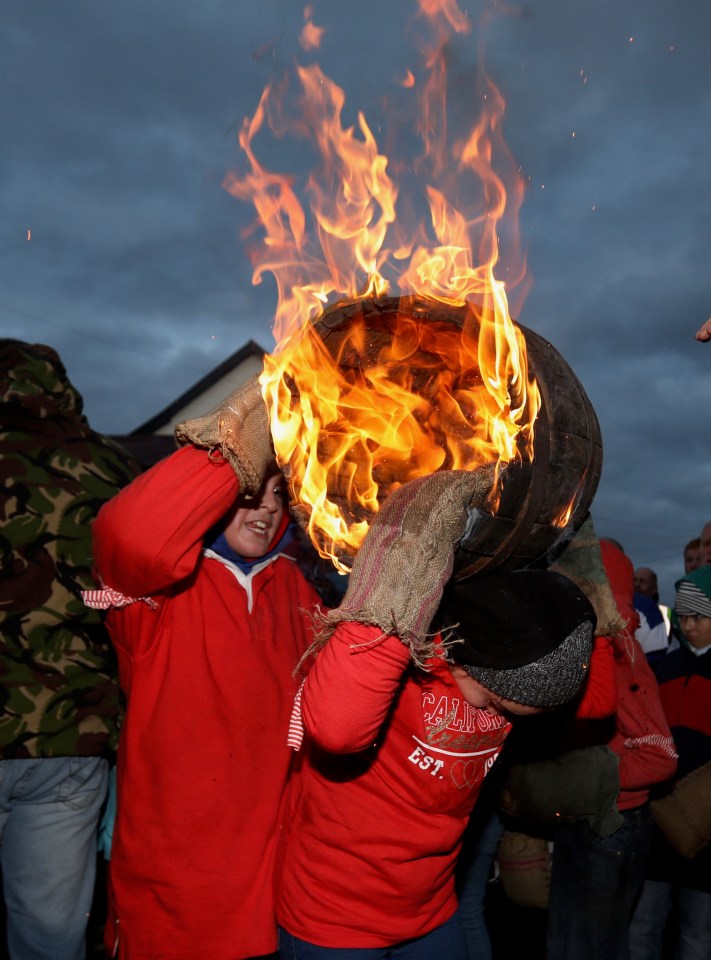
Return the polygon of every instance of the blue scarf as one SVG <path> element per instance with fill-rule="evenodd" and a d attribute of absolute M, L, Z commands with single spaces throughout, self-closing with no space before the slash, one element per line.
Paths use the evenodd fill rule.
<path fill-rule="evenodd" d="M 294 537 L 295 523 L 289 523 L 280 539 L 271 550 L 262 556 L 254 558 L 244 558 L 233 550 L 227 542 L 225 533 L 221 532 L 212 543 L 206 545 L 207 548 L 212 550 L 224 559 L 235 565 L 245 574 L 249 573 L 253 567 L 278 554 L 284 553 Z"/>

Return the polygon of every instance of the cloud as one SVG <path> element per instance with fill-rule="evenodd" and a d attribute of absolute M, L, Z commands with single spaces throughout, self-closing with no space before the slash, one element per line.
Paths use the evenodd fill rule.
<path fill-rule="evenodd" d="M 4 214 L 0 227 L 0 329 L 3 334 L 50 342 L 60 350 L 97 429 L 124 433 L 147 419 L 250 338 L 271 349 L 275 291 L 271 278 L 255 288 L 241 235 L 253 214 L 220 186 L 226 172 L 241 163 L 235 137 L 243 117 L 253 112 L 265 82 L 314 56 L 346 91 L 349 123 L 362 107 L 377 136 L 411 93 L 396 84 L 417 61 L 414 0 L 313 2 L 313 22 L 325 30 L 319 51 L 310 54 L 298 47 L 304 7 L 281 0 L 124 0 L 120 3 L 39 0 L 5 5 L 0 50 L 3 114 L 0 192 Z M 506 99 L 505 138 L 529 185 L 520 220 L 534 284 L 519 319 L 553 341 L 583 382 L 599 415 L 605 444 L 604 474 L 594 509 L 606 533 L 625 542 L 635 561 L 657 569 L 666 599 L 680 567 L 681 547 L 708 516 L 709 462 L 702 412 L 709 410 L 711 348 L 694 342 L 693 333 L 709 314 L 708 264 L 711 260 L 711 174 L 707 123 L 711 70 L 707 49 L 711 12 L 706 0 L 550 1 L 491 18 L 486 34 L 486 65 Z M 463 123 L 476 106 L 472 91 L 479 55 L 476 30 L 451 44 L 452 114 Z M 270 163 L 302 173 L 309 146 L 277 143 L 265 153 Z M 484 4 L 464 2 L 474 23 Z M 415 145 L 398 127 L 401 146 Z"/>

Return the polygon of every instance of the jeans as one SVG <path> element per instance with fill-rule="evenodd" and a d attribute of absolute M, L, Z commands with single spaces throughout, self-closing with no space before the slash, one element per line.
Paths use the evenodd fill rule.
<path fill-rule="evenodd" d="M 86 927 L 93 897 L 96 865 L 96 836 L 98 819 L 107 788 L 107 761 L 97 757 L 62 757 L 54 758 L 0 760 L 0 852 L 7 919 L 7 939 L 10 960 L 84 960 Z"/>
<path fill-rule="evenodd" d="M 662 960 L 664 930 L 673 905 L 677 907 L 678 923 L 674 960 L 707 960 L 711 955 L 711 893 L 684 887 L 675 887 L 668 883 L 646 880 L 634 914 L 630 929 L 630 960 Z"/>
<path fill-rule="evenodd" d="M 470 960 L 492 960 L 493 953 L 485 915 L 486 892 L 499 842 L 504 830 L 504 825 L 493 806 L 486 803 L 480 811 L 479 800 L 466 833 L 457 871 L 457 881 L 459 901 L 459 910 L 468 946 Z"/>
<path fill-rule="evenodd" d="M 334 948 L 318 946 L 296 938 L 282 928 L 279 929 L 279 953 L 281 960 L 467 960 L 468 953 L 460 918 L 457 911 L 451 919 L 424 936 L 391 946 L 372 948 Z"/>
<path fill-rule="evenodd" d="M 559 825 L 555 829 L 546 943 L 546 960 L 627 960 L 629 956 L 629 923 L 642 886 L 651 840 L 651 817 L 649 805 L 622 812 L 623 823 L 613 834 L 603 839 L 589 828 L 585 821 Z"/>

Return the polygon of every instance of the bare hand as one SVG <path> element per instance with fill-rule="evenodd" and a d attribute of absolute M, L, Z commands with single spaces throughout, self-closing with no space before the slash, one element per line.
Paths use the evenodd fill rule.
<path fill-rule="evenodd" d="M 711 340 L 711 318 L 709 318 L 701 327 L 696 333 L 695 338 L 700 341 L 706 342 Z"/>

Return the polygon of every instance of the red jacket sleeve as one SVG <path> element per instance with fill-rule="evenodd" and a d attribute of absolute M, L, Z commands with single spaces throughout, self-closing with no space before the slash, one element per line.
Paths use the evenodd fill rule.
<path fill-rule="evenodd" d="M 643 789 L 671 778 L 677 770 L 677 757 L 672 736 L 662 707 L 657 681 L 637 640 L 628 635 L 616 641 L 616 658 L 618 674 L 619 700 L 615 737 L 610 745 L 620 757 L 619 770 L 621 787 L 628 790 Z"/>
<path fill-rule="evenodd" d="M 614 714 L 617 707 L 617 687 L 614 657 L 611 638 L 606 637 L 595 637 L 587 678 L 576 709 L 576 717 L 580 719 L 600 719 Z"/>
<path fill-rule="evenodd" d="M 334 753 L 357 752 L 373 745 L 395 697 L 410 659 L 409 648 L 395 636 L 383 636 L 381 628 L 349 622 L 340 624 L 326 646 L 319 652 L 305 682 L 302 694 L 301 708 L 304 727 L 313 740 L 324 749 Z"/>
<path fill-rule="evenodd" d="M 205 450 L 185 446 L 137 478 L 101 509 L 93 527 L 94 559 L 97 574 L 105 586 L 135 598 L 156 594 L 185 578 L 193 571 L 200 555 L 204 535 L 227 511 L 234 502 L 239 488 L 237 477 L 227 461 L 212 459 Z"/>

